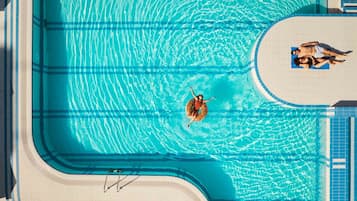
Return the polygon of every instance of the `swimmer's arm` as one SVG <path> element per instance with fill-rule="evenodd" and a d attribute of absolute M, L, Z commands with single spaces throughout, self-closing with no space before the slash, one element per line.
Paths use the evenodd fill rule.
<path fill-rule="evenodd" d="M 212 97 L 207 100 L 202 101 L 205 103 L 206 103 L 210 101 L 215 99 L 215 97 Z"/>
<path fill-rule="evenodd" d="M 196 98 L 196 96 L 194 92 L 192 87 L 190 87 L 191 93 L 194 98 Z"/>
<path fill-rule="evenodd" d="M 317 45 L 320 43 L 317 41 L 311 41 L 313 42 L 309 42 L 301 44 L 302 47 L 313 46 Z"/>
<path fill-rule="evenodd" d="M 319 68 L 328 63 L 330 61 L 326 59 L 327 60 L 323 60 L 325 61 L 319 63 L 315 65 L 314 66 L 314 67 Z"/>

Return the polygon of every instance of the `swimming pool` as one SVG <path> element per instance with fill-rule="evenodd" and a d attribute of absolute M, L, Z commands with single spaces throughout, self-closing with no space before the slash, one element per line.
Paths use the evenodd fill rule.
<path fill-rule="evenodd" d="M 292 14 L 322 12 L 321 1 L 299 0 L 282 2 L 268 1 L 207 1 L 122 1 L 48 1 L 34 1 L 33 34 L 33 132 L 35 145 L 42 158 L 53 167 L 63 172 L 75 174 L 107 174 L 110 169 L 122 169 L 125 174 L 156 175 L 169 175 L 184 178 L 193 183 L 211 200 L 323 200 L 322 191 L 324 187 L 323 168 L 325 158 L 323 154 L 324 109 L 314 109 L 310 107 L 288 108 L 266 99 L 257 88 L 251 76 L 251 71 L 255 66 L 251 56 L 255 44 L 263 32 L 278 20 Z M 188 128 L 184 108 L 186 103 L 191 97 L 189 90 L 190 86 L 207 97 L 215 95 L 216 99 L 208 104 L 209 112 L 207 118 Z"/>

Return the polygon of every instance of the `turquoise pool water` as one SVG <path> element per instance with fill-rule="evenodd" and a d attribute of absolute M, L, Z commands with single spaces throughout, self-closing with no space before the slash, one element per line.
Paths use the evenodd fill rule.
<path fill-rule="evenodd" d="M 324 187 L 323 170 L 323 140 L 324 120 L 323 109 L 301 108 L 288 108 L 267 100 L 256 87 L 251 72 L 255 65 L 251 57 L 254 45 L 265 30 L 280 19 L 293 14 L 319 13 L 325 10 L 320 1 L 305 0 L 277 1 L 245 1 L 241 0 L 221 1 L 169 1 L 165 0 L 133 1 L 40 0 L 34 2 L 33 33 L 33 125 L 34 141 L 41 157 L 55 168 L 68 173 L 85 174 L 108 174 L 108 169 L 119 168 L 128 174 L 149 175 L 169 175 L 181 177 L 193 183 L 211 200 L 322 200 Z M 188 127 L 184 107 L 191 97 L 189 90 L 190 86 L 207 97 L 213 96 L 217 99 L 208 104 L 209 112 L 207 118 Z"/>

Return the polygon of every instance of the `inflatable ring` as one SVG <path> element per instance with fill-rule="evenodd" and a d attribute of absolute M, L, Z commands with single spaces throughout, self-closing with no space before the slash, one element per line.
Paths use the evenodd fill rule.
<path fill-rule="evenodd" d="M 192 118 L 190 119 L 194 119 L 194 121 L 200 121 L 205 118 L 206 114 L 207 116 L 208 110 L 207 106 L 204 102 L 202 105 L 198 113 L 198 115 L 195 119 L 192 115 L 194 107 L 194 98 L 193 98 L 187 103 L 186 108 L 186 113 L 187 117 Z"/>

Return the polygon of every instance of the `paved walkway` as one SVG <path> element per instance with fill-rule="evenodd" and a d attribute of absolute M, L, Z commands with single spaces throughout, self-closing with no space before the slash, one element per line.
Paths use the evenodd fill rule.
<path fill-rule="evenodd" d="M 269 93 L 278 98 L 290 103 L 301 105 L 331 105 L 341 100 L 357 100 L 357 16 L 310 16 L 308 17 L 292 17 L 281 21 L 276 24 L 266 32 L 256 50 L 257 74 L 260 79 L 261 83 Z M 297 46 L 302 43 L 310 41 L 319 41 L 340 50 L 353 50 L 354 52 L 349 55 L 344 63 L 334 66 L 330 66 L 330 70 L 317 70 L 291 69 L 291 63 L 290 47 Z"/>

